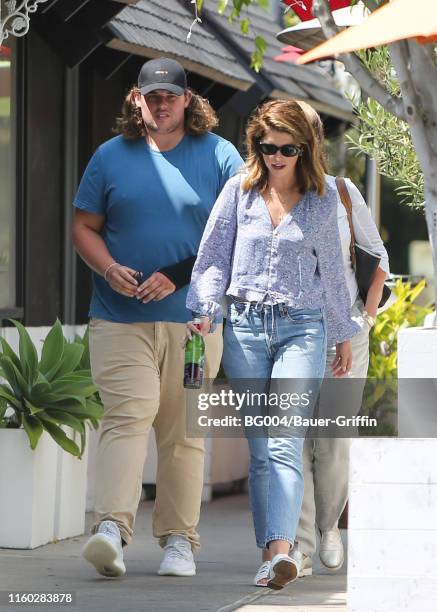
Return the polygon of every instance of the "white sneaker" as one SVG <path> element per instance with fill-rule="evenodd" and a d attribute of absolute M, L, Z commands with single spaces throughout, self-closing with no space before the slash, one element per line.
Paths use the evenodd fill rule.
<path fill-rule="evenodd" d="M 298 577 L 308 576 L 312 575 L 312 560 L 310 556 L 306 555 L 300 551 L 296 543 L 290 554 L 290 557 L 295 560 L 299 569 Z"/>
<path fill-rule="evenodd" d="M 196 573 L 196 568 L 190 543 L 186 537 L 179 535 L 172 535 L 168 537 L 167 542 L 164 548 L 165 552 L 164 557 L 158 570 L 158 575 L 171 576 L 194 576 Z"/>
<path fill-rule="evenodd" d="M 82 551 L 82 556 L 95 567 L 101 575 L 109 577 L 118 577 L 126 574 L 126 569 L 123 560 L 122 542 L 120 532 L 116 523 L 109 520 L 100 522 L 97 532 L 87 542 Z"/>
<path fill-rule="evenodd" d="M 340 569 L 344 561 L 344 550 L 340 532 L 337 526 L 331 530 L 326 531 L 321 533 L 321 541 L 319 555 L 321 561 L 325 567 L 332 570 L 336 570 Z"/>
<path fill-rule="evenodd" d="M 294 559 L 285 554 L 277 554 L 272 558 L 269 574 L 269 579 L 267 586 L 275 590 L 279 590 L 283 588 L 288 584 L 296 580 L 298 576 L 299 569 Z"/>
<path fill-rule="evenodd" d="M 268 581 L 271 562 L 270 561 L 266 561 L 261 564 L 253 580 L 253 584 L 258 587 L 267 587 L 267 581 Z"/>

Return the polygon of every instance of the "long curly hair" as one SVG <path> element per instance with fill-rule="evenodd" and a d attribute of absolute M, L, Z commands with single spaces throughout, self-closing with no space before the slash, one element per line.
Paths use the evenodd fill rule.
<path fill-rule="evenodd" d="M 116 134 L 121 134 L 128 139 L 135 139 L 147 137 L 147 129 L 142 118 L 141 109 L 136 106 L 135 101 L 136 97 L 141 94 L 138 88 L 134 85 L 126 96 L 122 106 L 121 116 L 116 119 L 116 124 L 113 130 Z M 190 89 L 192 96 L 189 104 L 185 111 L 185 128 L 186 132 L 192 135 L 202 135 L 210 131 L 218 125 L 218 119 L 214 110 L 208 101 Z"/>
<path fill-rule="evenodd" d="M 320 151 L 320 144 L 311 124 L 298 102 L 285 100 L 275 100 L 266 102 L 256 109 L 250 118 L 246 130 L 246 146 L 247 156 L 246 163 L 247 175 L 242 182 L 242 189 L 247 190 L 255 188 L 261 191 L 265 190 L 268 184 L 268 171 L 258 147 L 258 143 L 269 129 L 289 133 L 296 144 L 303 147 L 303 154 L 298 159 L 296 166 L 296 176 L 299 189 L 302 194 L 314 189 L 319 196 L 325 195 L 325 174 Z"/>

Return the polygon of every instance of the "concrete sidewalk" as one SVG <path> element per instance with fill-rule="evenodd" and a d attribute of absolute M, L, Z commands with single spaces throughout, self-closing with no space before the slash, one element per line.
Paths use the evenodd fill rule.
<path fill-rule="evenodd" d="M 230 612 L 234 610 L 245 612 L 327 612 L 346 611 L 346 570 L 330 576 L 318 563 L 315 567 L 316 575 L 299 580 L 285 589 L 276 592 L 251 586 L 253 576 L 259 564 L 259 553 L 255 547 L 247 496 L 240 495 L 221 498 L 203 506 L 199 530 L 202 538 L 202 550 L 197 556 L 197 576 L 192 578 L 160 577 L 155 574 L 163 553 L 151 535 L 151 522 L 152 502 L 142 502 L 137 516 L 135 541 L 125 550 L 127 573 L 123 579 L 105 579 L 81 558 L 80 551 L 88 536 L 55 543 L 30 551 L 0 549 L 0 591 L 53 592 L 75 592 L 75 605 L 34 605 L 22 606 L 0 605 L 0 610 L 24 609 L 41 610 L 78 610 L 85 612 L 171 612 Z M 87 524 L 93 518 L 88 515 Z"/>

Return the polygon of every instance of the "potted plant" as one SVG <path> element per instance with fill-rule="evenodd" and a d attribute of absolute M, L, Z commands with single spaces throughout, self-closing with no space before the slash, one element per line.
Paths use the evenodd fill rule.
<path fill-rule="evenodd" d="M 86 447 L 86 424 L 96 428 L 102 413 L 102 407 L 90 374 L 87 338 L 82 341 L 67 342 L 64 337 L 61 323 L 57 320 L 44 340 L 40 360 L 35 346 L 23 325 L 12 319 L 19 335 L 19 354 L 15 353 L 5 339 L 1 337 L 0 375 L 4 380 L 0 385 L 0 461 L 4 468 L 0 474 L 0 496 L 3 502 L 0 508 L 0 547 L 32 548 L 57 538 L 83 533 L 84 520 L 86 477 L 79 478 L 79 472 L 86 473 L 86 463 L 83 459 Z M 63 517 L 64 510 L 74 517 L 76 526 L 69 530 Z M 83 490 L 80 495 L 74 490 L 78 479 Z"/>
<path fill-rule="evenodd" d="M 360 427 L 360 435 L 379 436 L 397 436 L 398 406 L 398 334 L 403 330 L 420 328 L 428 314 L 432 312 L 432 308 L 419 305 L 416 300 L 426 286 L 425 280 L 420 281 L 415 287 L 398 279 L 393 289 L 397 299 L 392 306 L 377 317 L 377 322 L 370 335 L 370 360 L 367 381 L 363 398 L 363 413 L 370 417 L 377 417 L 378 427 Z"/>

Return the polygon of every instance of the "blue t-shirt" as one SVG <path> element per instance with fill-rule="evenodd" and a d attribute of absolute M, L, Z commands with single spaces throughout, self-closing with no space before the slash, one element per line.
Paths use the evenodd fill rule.
<path fill-rule="evenodd" d="M 113 259 L 121 264 L 142 272 L 144 280 L 160 268 L 177 263 L 196 254 L 208 217 L 217 197 L 227 180 L 237 172 L 243 162 L 236 148 L 229 142 L 213 133 L 200 136 L 185 135 L 179 144 L 170 151 L 162 152 L 151 149 L 144 139 L 130 140 L 118 135 L 101 145 L 90 160 L 81 181 L 74 202 L 76 207 L 90 213 L 106 215 L 102 236 Z M 93 292 L 89 316 L 122 323 L 162 321 L 185 322 L 191 318 L 191 313 L 186 307 L 187 285 L 160 301 L 152 301 L 146 304 L 113 291 L 107 282 L 98 274 L 93 274 Z"/>

